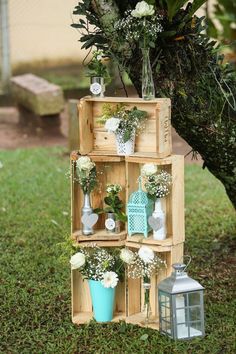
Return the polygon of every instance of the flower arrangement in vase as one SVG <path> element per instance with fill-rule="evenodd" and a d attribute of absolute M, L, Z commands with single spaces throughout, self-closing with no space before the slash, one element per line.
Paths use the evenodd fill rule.
<path fill-rule="evenodd" d="M 141 1 L 136 4 L 135 10 L 126 10 L 123 18 L 115 23 L 115 29 L 119 34 L 121 39 L 128 42 L 135 43 L 138 45 L 142 52 L 143 57 L 142 70 L 142 98 L 145 100 L 149 100 L 154 99 L 155 95 L 155 90 L 152 73 L 152 68 L 150 62 L 150 58 L 149 53 L 151 47 L 155 48 L 155 42 L 158 36 L 163 30 L 162 21 L 163 17 L 159 14 L 155 14 L 155 10 L 153 5 L 149 5 L 146 1 Z"/>
<path fill-rule="evenodd" d="M 94 213 L 91 206 L 90 197 L 90 193 L 93 191 L 97 184 L 97 175 L 96 166 L 94 162 L 87 156 L 81 156 L 76 162 L 76 173 L 77 177 L 75 179 L 80 185 L 84 195 L 84 204 L 82 210 L 81 220 L 83 225 L 82 231 L 84 235 L 89 235 L 93 234 L 93 227 L 98 219 L 98 215 Z"/>
<path fill-rule="evenodd" d="M 124 274 L 124 263 L 119 256 L 119 250 L 115 249 L 108 250 L 95 246 L 94 247 L 82 248 L 70 258 L 71 269 L 78 269 L 84 278 L 88 280 L 92 302 L 94 315 L 95 320 L 99 322 L 108 322 L 112 320 L 116 287 L 119 281 L 122 281 Z"/>
<path fill-rule="evenodd" d="M 120 257 L 124 263 L 126 263 L 128 267 L 128 277 L 135 279 L 136 278 L 142 278 L 143 283 L 144 295 L 144 305 L 143 312 L 145 313 L 145 317 L 144 324 L 148 324 L 153 321 L 150 300 L 151 276 L 157 274 L 161 268 L 166 266 L 166 263 L 159 257 L 157 255 L 150 247 L 146 246 L 141 246 L 138 252 L 134 252 L 128 249 L 122 249 L 120 253 Z"/>
<path fill-rule="evenodd" d="M 103 52 L 102 50 L 98 50 L 93 52 L 93 56 L 90 62 L 87 67 L 88 67 L 88 71 L 87 74 L 90 78 L 90 90 L 93 96 L 98 97 L 104 97 L 105 87 L 105 81 L 110 79 L 110 77 L 106 66 L 104 62 L 107 57 Z"/>
<path fill-rule="evenodd" d="M 130 110 L 126 109 L 125 105 L 121 104 L 117 105 L 113 107 L 109 104 L 103 104 L 103 113 L 102 117 L 98 119 L 98 123 L 103 124 L 109 133 L 114 133 L 116 138 L 117 154 L 126 156 L 134 153 L 135 137 L 137 134 L 143 130 L 145 126 L 145 122 L 147 118 L 147 112 L 134 107 Z"/>
<path fill-rule="evenodd" d="M 172 182 L 172 178 L 170 174 L 163 170 L 158 171 L 158 169 L 156 165 L 152 163 L 148 163 L 143 165 L 141 173 L 144 179 L 144 185 L 149 197 L 155 201 L 155 207 L 154 211 L 148 220 L 149 224 L 153 230 L 153 236 L 154 240 L 164 240 L 166 237 L 166 218 L 165 213 L 162 209 L 161 200 L 169 194 Z"/>
<path fill-rule="evenodd" d="M 107 232 L 114 233 L 119 233 L 120 231 L 120 222 L 126 222 L 127 218 L 124 212 L 123 213 L 124 204 L 120 198 L 119 199 L 119 194 L 122 190 L 122 189 L 121 185 L 117 184 L 108 184 L 106 188 L 107 195 L 104 199 L 105 204 L 107 205 L 104 209 L 107 215 L 106 218 L 105 225 Z"/>

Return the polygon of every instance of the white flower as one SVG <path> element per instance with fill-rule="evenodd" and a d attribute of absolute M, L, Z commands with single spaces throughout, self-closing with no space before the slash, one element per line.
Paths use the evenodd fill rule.
<path fill-rule="evenodd" d="M 139 249 L 138 254 L 139 256 L 144 263 L 151 263 L 154 259 L 154 255 L 155 257 L 153 250 L 147 246 L 143 246 Z"/>
<path fill-rule="evenodd" d="M 135 17 L 142 18 L 140 17 L 150 16 L 154 14 L 154 7 L 153 5 L 149 5 L 147 2 L 143 1 L 139 2 L 138 2 L 135 8 L 131 13 L 132 16 Z"/>
<path fill-rule="evenodd" d="M 157 173 L 157 166 L 155 164 L 151 163 L 147 163 L 145 164 L 144 164 L 141 170 L 141 174 L 144 176 L 150 176 L 156 173 Z"/>
<path fill-rule="evenodd" d="M 113 118 L 108 119 L 105 124 L 105 128 L 109 131 L 107 132 L 115 132 L 118 128 L 120 123 L 120 119 L 116 118 L 113 117 Z"/>
<path fill-rule="evenodd" d="M 99 61 L 102 60 L 102 55 L 97 55 L 96 59 Z"/>
<path fill-rule="evenodd" d="M 123 248 L 120 253 L 120 259 L 124 262 L 128 264 L 131 264 L 133 262 L 134 258 L 135 257 L 133 252 L 132 251 L 125 248 Z"/>
<path fill-rule="evenodd" d="M 91 171 L 92 169 L 95 165 L 90 159 L 88 156 L 83 156 L 81 157 L 77 160 L 76 165 L 79 170 L 84 170 Z"/>
<path fill-rule="evenodd" d="M 102 285 L 106 288 L 113 288 L 117 286 L 119 279 L 118 280 L 118 275 L 114 272 L 110 271 L 112 272 L 105 272 L 103 275 L 103 277 L 101 281 Z"/>
<path fill-rule="evenodd" d="M 73 269 L 77 269 L 82 267 L 85 263 L 85 255 L 83 253 L 79 252 L 75 254 L 71 257 L 70 262 L 72 270 Z"/>

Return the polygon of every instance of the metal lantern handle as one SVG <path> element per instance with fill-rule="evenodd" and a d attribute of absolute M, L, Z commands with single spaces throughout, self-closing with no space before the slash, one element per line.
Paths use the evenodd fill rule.
<path fill-rule="evenodd" d="M 188 261 L 183 271 L 184 273 L 190 264 L 192 260 L 192 257 L 189 255 L 184 255 L 182 258 L 182 259 L 184 262 L 184 258 L 188 257 Z"/>

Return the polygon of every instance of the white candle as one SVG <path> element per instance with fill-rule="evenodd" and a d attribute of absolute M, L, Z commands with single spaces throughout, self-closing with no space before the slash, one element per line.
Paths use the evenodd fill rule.
<path fill-rule="evenodd" d="M 177 296 L 176 299 L 176 306 L 177 312 L 176 310 L 177 320 L 177 324 L 180 323 L 185 323 L 186 320 L 185 315 L 185 311 L 184 307 L 185 307 L 184 297 L 183 295 L 181 296 Z M 181 310 L 177 310 L 180 308 L 182 308 Z"/>

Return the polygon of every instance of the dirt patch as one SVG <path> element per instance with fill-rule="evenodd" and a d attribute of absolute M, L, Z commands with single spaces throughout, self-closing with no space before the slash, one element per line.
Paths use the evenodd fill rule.
<path fill-rule="evenodd" d="M 0 149 L 5 149 L 28 148 L 40 146 L 67 146 L 68 128 L 68 114 L 66 109 L 62 112 L 59 119 L 52 117 L 52 119 L 48 118 L 43 122 L 43 126 L 39 127 L 37 122 L 31 118 L 30 121 L 20 119 L 18 111 L 16 107 L 0 107 Z M 201 158 L 192 160 L 192 154 L 189 154 L 191 147 L 178 135 L 174 129 L 172 129 L 173 150 L 173 154 L 177 154 L 186 155 L 185 160 L 187 163 L 202 164 Z"/>

